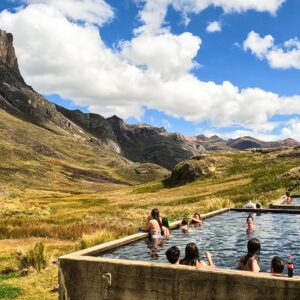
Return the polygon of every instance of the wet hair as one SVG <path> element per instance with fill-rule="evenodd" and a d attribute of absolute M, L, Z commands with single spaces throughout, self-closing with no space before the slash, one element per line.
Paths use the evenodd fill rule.
<path fill-rule="evenodd" d="M 178 247 L 177 246 L 173 246 L 169 248 L 166 252 L 166 256 L 168 260 L 171 264 L 175 264 L 179 259 L 180 255 L 180 251 Z"/>
<path fill-rule="evenodd" d="M 246 265 L 247 262 L 250 258 L 255 256 L 261 249 L 260 241 L 259 240 L 255 238 L 252 238 L 248 241 L 247 246 L 248 252 L 245 256 L 243 260 L 244 265 Z"/>
<path fill-rule="evenodd" d="M 181 221 L 181 225 L 188 225 L 189 223 L 189 219 L 187 218 L 183 218 L 182 223 Z"/>
<path fill-rule="evenodd" d="M 282 273 L 284 269 L 285 265 L 285 261 L 281 258 L 278 256 L 274 256 L 271 262 L 271 271 L 274 273 Z"/>
<path fill-rule="evenodd" d="M 167 228 L 169 228 L 169 221 L 167 217 L 163 217 L 165 218 L 162 218 L 162 225 Z"/>
<path fill-rule="evenodd" d="M 200 214 L 198 213 L 194 213 L 193 215 L 194 219 L 197 215 L 198 216 L 200 220 L 202 219 Z"/>
<path fill-rule="evenodd" d="M 158 223 L 162 231 L 162 227 L 163 225 L 160 218 L 159 211 L 157 208 L 154 208 L 151 212 L 151 214 L 152 218 L 156 220 Z"/>
<path fill-rule="evenodd" d="M 286 192 L 286 196 L 289 197 L 290 197 L 290 192 Z"/>
<path fill-rule="evenodd" d="M 252 215 L 250 214 L 249 214 L 246 220 L 247 223 L 249 219 L 253 219 L 251 220 L 254 221 L 254 219 Z"/>
<path fill-rule="evenodd" d="M 257 203 L 256 206 L 257 209 L 261 209 L 262 207 L 261 203 Z"/>
<path fill-rule="evenodd" d="M 199 263 L 200 261 L 200 257 L 198 248 L 196 244 L 192 242 L 186 245 L 185 252 L 185 256 L 180 262 L 180 264 L 192 266 L 196 266 L 198 261 Z"/>

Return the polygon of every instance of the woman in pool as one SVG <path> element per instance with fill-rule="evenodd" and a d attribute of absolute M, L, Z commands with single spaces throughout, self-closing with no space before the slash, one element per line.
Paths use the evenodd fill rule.
<path fill-rule="evenodd" d="M 257 255 L 261 249 L 260 241 L 255 238 L 251 238 L 248 242 L 247 246 L 248 252 L 245 256 L 241 257 L 241 258 L 238 264 L 237 269 L 240 270 L 255 272 L 259 272 L 260 268 L 258 262 Z"/>
<path fill-rule="evenodd" d="M 199 213 L 194 213 L 191 219 L 191 223 L 196 224 L 202 225 L 201 224 L 203 223 L 203 219 L 201 217 Z"/>
<path fill-rule="evenodd" d="M 196 268 L 214 267 L 214 263 L 213 263 L 211 254 L 207 251 L 206 250 L 205 255 L 208 261 L 208 264 L 202 261 L 200 261 L 200 257 L 198 248 L 196 244 L 194 243 L 190 243 L 186 245 L 185 252 L 185 256 L 181 261 L 180 259 L 180 264 L 184 265 L 193 266 L 198 267 Z"/>
<path fill-rule="evenodd" d="M 249 233 L 253 233 L 255 231 L 254 220 L 252 215 L 248 215 L 247 220 L 246 218 L 247 227 L 246 231 L 249 235 Z"/>
<path fill-rule="evenodd" d="M 163 226 L 161 216 L 160 218 L 159 210 L 156 208 L 151 211 L 151 215 L 149 216 L 147 220 L 146 231 L 149 231 L 151 238 L 155 239 L 163 237 L 161 236 L 163 235 L 169 235 L 169 232 L 166 227 Z"/>

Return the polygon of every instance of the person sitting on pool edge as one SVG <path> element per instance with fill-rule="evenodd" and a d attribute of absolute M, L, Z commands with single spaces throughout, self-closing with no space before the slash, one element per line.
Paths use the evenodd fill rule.
<path fill-rule="evenodd" d="M 168 260 L 171 264 L 179 264 L 180 252 L 179 248 L 177 246 L 173 246 L 169 248 L 166 252 L 166 256 Z"/>
<path fill-rule="evenodd" d="M 213 267 L 215 267 L 214 263 L 213 263 L 211 254 L 207 251 L 206 250 L 205 255 L 208 261 L 208 265 L 207 263 L 200 260 L 200 257 L 198 248 L 196 244 L 192 242 L 186 245 L 185 252 L 185 256 L 179 263 L 183 265 L 192 266 L 194 266 L 198 268 Z"/>
<path fill-rule="evenodd" d="M 203 222 L 203 219 L 201 217 L 199 213 L 194 213 L 192 217 L 190 222 L 194 224 L 200 224 L 200 226 Z"/>
<path fill-rule="evenodd" d="M 189 219 L 187 218 L 183 218 L 182 222 L 181 223 L 181 228 L 180 226 L 181 230 L 185 233 L 188 232 Z"/>
<path fill-rule="evenodd" d="M 249 215 L 248 216 L 246 220 L 247 226 L 246 232 L 249 233 L 253 233 L 255 230 L 254 220 L 252 215 L 251 214 Z"/>
<path fill-rule="evenodd" d="M 285 266 L 285 262 L 282 258 L 278 256 L 274 256 L 272 259 L 271 264 L 271 273 L 274 274 L 279 274 L 283 273 Z"/>
<path fill-rule="evenodd" d="M 260 270 L 259 263 L 258 265 L 257 255 L 261 249 L 260 241 L 255 238 L 253 238 L 248 241 L 247 246 L 248 252 L 245 256 L 241 257 L 237 267 L 238 270 L 241 270 L 255 272 L 259 272 Z"/>

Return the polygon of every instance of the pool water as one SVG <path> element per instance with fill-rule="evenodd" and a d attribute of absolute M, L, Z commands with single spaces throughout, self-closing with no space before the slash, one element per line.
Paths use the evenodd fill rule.
<path fill-rule="evenodd" d="M 198 246 L 200 251 L 201 259 L 205 260 L 204 253 L 205 249 L 211 252 L 216 266 L 222 268 L 236 269 L 239 258 L 247 253 L 247 242 L 250 238 L 254 237 L 259 239 L 261 243 L 261 251 L 259 257 L 259 262 L 262 272 L 269 272 L 272 257 L 277 255 L 287 260 L 289 255 L 294 256 L 294 274 L 300 274 L 300 247 L 299 243 L 300 237 L 300 215 L 294 214 L 281 214 L 263 213 L 260 215 L 253 214 L 255 227 L 255 231 L 253 235 L 246 234 L 246 219 L 248 213 L 229 211 L 229 212 L 218 215 L 208 219 L 199 227 L 190 224 L 189 233 L 184 233 L 179 229 L 173 230 L 171 236 L 167 239 L 152 242 L 146 239 L 129 244 L 105 253 L 100 254 L 101 257 L 107 257 L 131 260 L 148 261 L 152 261 L 168 263 L 165 253 L 168 248 L 175 245 L 179 247 L 181 254 L 181 258 L 183 258 L 186 244 L 190 242 L 195 242 Z M 287 267 L 284 272 L 287 273 Z"/>
<path fill-rule="evenodd" d="M 291 205 L 300 205 L 300 198 L 292 198 L 292 202 Z"/>

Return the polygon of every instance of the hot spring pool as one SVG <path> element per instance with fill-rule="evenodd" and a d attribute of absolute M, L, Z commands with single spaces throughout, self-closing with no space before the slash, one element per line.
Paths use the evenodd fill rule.
<path fill-rule="evenodd" d="M 296 197 L 298 198 L 294 198 L 293 196 L 291 205 L 300 205 L 300 198 Z"/>
<path fill-rule="evenodd" d="M 162 240 L 159 244 L 151 242 L 147 239 L 141 240 L 101 254 L 98 256 L 113 258 L 144 261 L 153 261 L 157 262 L 168 263 L 165 254 L 166 250 L 170 247 L 175 245 L 179 247 L 181 252 L 181 259 L 184 255 L 184 250 L 187 243 L 194 242 L 198 245 L 200 251 L 201 259 L 205 260 L 204 251 L 207 250 L 212 253 L 214 262 L 217 267 L 224 268 L 235 269 L 239 258 L 247 252 L 247 242 L 249 238 L 254 237 L 260 240 L 262 247 L 259 257 L 261 270 L 263 272 L 269 272 L 271 260 L 273 256 L 278 255 L 285 259 L 290 255 L 294 256 L 295 274 L 300 274 L 300 266 L 296 263 L 300 263 L 300 247 L 299 243 L 300 237 L 300 215 L 280 213 L 281 214 L 263 213 L 260 215 L 253 214 L 256 229 L 254 234 L 250 236 L 246 234 L 246 218 L 249 213 L 230 211 L 205 220 L 204 224 L 199 227 L 191 225 L 188 233 L 184 233 L 179 229 L 173 230 L 170 238 Z"/>

